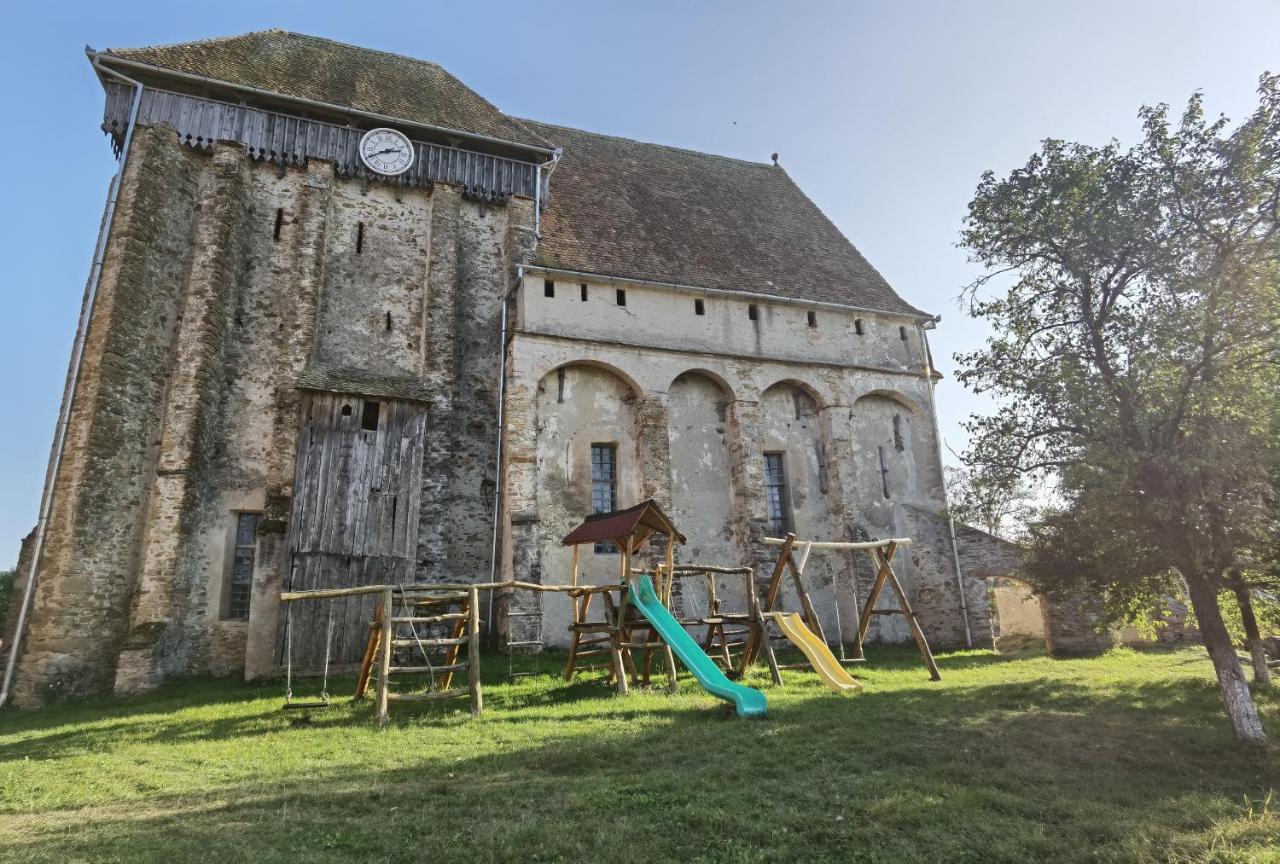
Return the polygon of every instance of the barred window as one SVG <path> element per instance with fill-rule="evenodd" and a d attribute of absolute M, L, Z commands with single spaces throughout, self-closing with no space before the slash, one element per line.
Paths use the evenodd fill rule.
<path fill-rule="evenodd" d="M 616 446 L 612 444 L 593 444 L 591 448 L 592 507 L 592 513 L 612 512 L 617 509 L 617 489 Z M 617 551 L 615 545 L 607 541 L 594 544 L 594 551 L 598 553 L 611 553 Z"/>
<path fill-rule="evenodd" d="M 769 532 L 771 536 L 781 537 L 790 532 L 791 527 L 786 498 L 786 482 L 784 460 L 784 456 L 781 452 L 765 453 L 765 479 Z"/>
<path fill-rule="evenodd" d="M 256 555 L 256 538 L 260 514 L 243 512 L 235 514 L 235 534 L 233 551 L 227 583 L 226 619 L 247 619 L 249 615 L 253 573 Z"/>

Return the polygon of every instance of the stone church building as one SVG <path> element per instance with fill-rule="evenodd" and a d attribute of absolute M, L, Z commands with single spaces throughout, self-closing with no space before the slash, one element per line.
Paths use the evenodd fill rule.
<path fill-rule="evenodd" d="M 20 705 L 88 693 L 140 691 L 176 674 L 274 674 L 280 662 L 282 589 L 415 581 L 569 581 L 569 554 L 558 541 L 587 514 L 655 498 L 688 537 L 680 561 L 756 567 L 763 579 L 772 557 L 760 538 L 792 531 L 807 539 L 913 538 L 899 570 L 934 647 L 992 644 L 987 583 L 958 572 L 962 550 L 940 514 L 945 501 L 927 333 L 937 320 L 904 300 L 780 168 L 509 117 L 436 64 L 277 30 L 177 45 L 88 53 L 106 94 L 103 126 L 121 159 L 94 260 L 41 525 L 26 545 L 22 578 L 36 574 L 11 691 Z M 828 634 L 850 635 L 855 601 L 873 576 L 866 562 L 816 554 L 807 572 Z M 494 607 L 522 611 L 503 639 L 553 646 L 567 642 L 568 602 L 510 595 Z M 370 613 L 356 602 L 339 613 L 337 658 L 359 657 Z M 616 580 L 617 555 L 586 548 L 582 568 L 588 580 Z M 905 639 L 901 618 L 878 616 L 872 638 Z"/>

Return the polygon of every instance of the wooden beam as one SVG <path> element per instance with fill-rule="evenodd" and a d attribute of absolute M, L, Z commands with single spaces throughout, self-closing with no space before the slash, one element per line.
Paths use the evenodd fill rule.
<path fill-rule="evenodd" d="M 831 541 L 797 541 L 810 544 L 813 549 L 827 551 L 840 550 L 844 551 L 882 548 L 891 543 L 899 547 L 910 546 L 911 542 L 910 538 L 892 538 L 870 541 L 851 542 Z M 767 537 L 762 539 L 763 545 L 776 546 L 783 546 L 786 542 L 786 538 L 775 538 Z"/>
<path fill-rule="evenodd" d="M 481 680 L 479 609 L 479 591 L 472 588 L 468 602 L 468 654 L 467 669 L 472 715 L 479 715 L 483 707 Z"/>
<path fill-rule="evenodd" d="M 391 665 L 393 634 L 390 621 L 393 616 L 393 590 L 390 586 L 383 588 L 382 599 L 382 621 L 387 622 L 383 629 L 377 686 L 376 713 L 379 726 L 385 726 L 388 721 L 389 685 L 389 678 Z"/>

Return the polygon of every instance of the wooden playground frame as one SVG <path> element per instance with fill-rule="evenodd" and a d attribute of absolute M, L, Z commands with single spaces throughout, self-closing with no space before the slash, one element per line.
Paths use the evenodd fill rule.
<path fill-rule="evenodd" d="M 764 545 L 780 547 L 760 613 L 766 623 L 779 614 L 775 609 L 780 594 L 784 575 L 789 573 L 801 606 L 800 616 L 821 642 L 827 643 L 820 621 L 812 604 L 803 571 L 812 551 L 866 551 L 871 558 L 877 574 L 872 587 L 861 607 L 856 638 L 854 663 L 863 659 L 863 645 L 872 615 L 880 614 L 900 614 L 904 616 L 932 680 L 940 680 L 941 676 L 917 615 L 893 569 L 892 563 L 897 550 L 911 544 L 909 537 L 857 542 L 825 541 L 799 541 L 794 533 L 788 533 L 785 538 L 763 538 Z M 754 661 L 762 644 L 770 641 L 767 631 L 751 637 L 742 657 L 741 675 Z M 877 609 L 876 604 L 886 584 L 891 586 L 900 608 Z M 797 563 L 794 553 L 798 546 L 802 552 Z"/>

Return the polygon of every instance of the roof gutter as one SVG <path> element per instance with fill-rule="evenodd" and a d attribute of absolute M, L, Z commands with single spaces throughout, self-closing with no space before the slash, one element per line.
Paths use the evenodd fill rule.
<path fill-rule="evenodd" d="M 25 590 L 0 688 L 0 708 L 8 702 L 25 631 L 34 601 L 41 557 L 54 499 L 55 480 L 60 469 L 72 409 L 80 375 L 87 332 L 95 309 L 96 297 L 124 173 L 144 87 L 142 83 L 101 65 L 93 51 L 86 50 L 98 74 L 112 76 L 134 87 L 134 96 L 120 154 L 118 169 L 110 184 L 108 198 L 100 225 L 84 299 L 74 341 L 50 458 L 43 487 L 41 503 Z"/>
<path fill-rule="evenodd" d="M 521 143 L 491 136 L 401 118 L 287 94 L 192 73 L 183 72 L 124 58 L 104 52 L 99 52 L 90 48 L 85 51 L 97 69 L 106 69 L 99 64 L 104 62 L 136 70 L 148 72 L 194 83 L 217 86 L 241 92 L 272 98 L 327 111 L 356 116 L 381 123 L 388 123 L 430 131 L 435 134 L 513 148 L 542 156 L 553 156 L 554 148 Z"/>
<path fill-rule="evenodd" d="M 658 287 L 690 294 L 716 295 L 758 300 L 762 299 L 785 304 L 874 314 L 913 322 L 936 321 L 935 316 L 922 313 L 910 313 L 822 301 L 794 298 L 760 292 L 693 286 L 679 283 L 611 275 L 525 264 L 524 271 L 601 281 L 651 287 Z"/>

